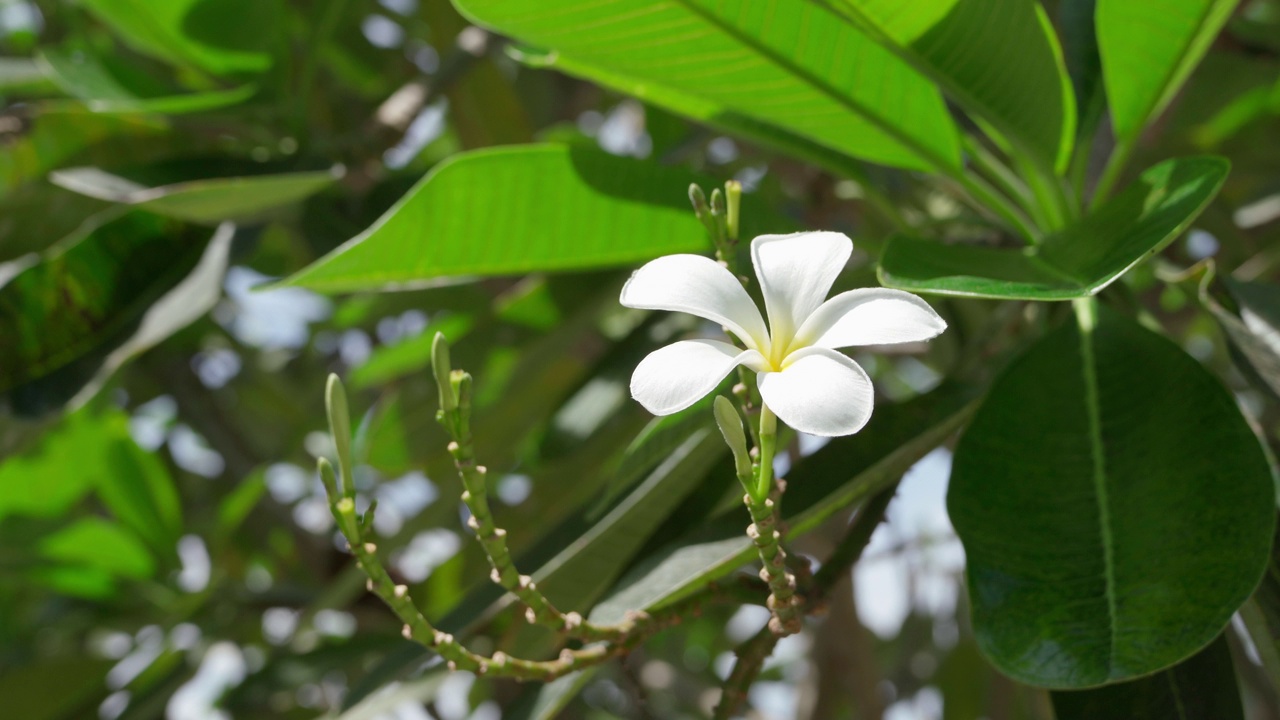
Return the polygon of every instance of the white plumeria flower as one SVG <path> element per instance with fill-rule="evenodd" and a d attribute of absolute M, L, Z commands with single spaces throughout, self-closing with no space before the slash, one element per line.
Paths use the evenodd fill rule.
<path fill-rule="evenodd" d="M 758 387 L 765 405 L 793 429 L 824 437 L 854 434 L 868 422 L 873 408 L 873 384 L 863 368 L 836 348 L 924 341 L 945 331 L 946 323 L 927 303 L 910 293 L 882 288 L 854 289 L 823 301 L 852 253 L 852 240 L 837 232 L 805 232 L 788 235 L 766 235 L 753 239 L 750 252 L 766 306 L 768 325 L 739 281 L 724 266 L 706 257 L 686 254 L 667 256 L 651 261 L 634 273 L 621 292 L 620 303 L 626 307 L 684 312 L 719 323 L 742 342 L 746 350 L 715 340 L 680 341 L 651 353 L 637 366 L 631 381 L 631 395 L 654 415 L 668 415 L 687 408 L 712 391 L 739 364 L 758 373 Z"/>

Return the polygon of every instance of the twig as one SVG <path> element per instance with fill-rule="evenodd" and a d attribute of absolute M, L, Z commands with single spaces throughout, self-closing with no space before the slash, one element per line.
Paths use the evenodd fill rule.
<path fill-rule="evenodd" d="M 526 619 L 532 624 L 539 624 L 587 642 L 607 641 L 624 642 L 634 628 L 626 623 L 615 625 L 602 625 L 589 622 L 576 612 L 564 613 L 557 609 L 539 589 L 531 577 L 520 573 L 514 563 L 506 540 L 507 532 L 495 524 L 488 499 L 485 467 L 476 463 L 473 439 L 470 426 L 472 377 L 464 371 L 454 371 L 451 366 L 447 344 L 442 334 L 437 334 L 433 346 L 433 366 L 440 394 L 439 420 L 453 438 L 448 447 L 464 487 L 461 498 L 471 513 L 468 523 L 485 552 L 492 568 L 491 580 L 513 594 L 526 606 Z"/>

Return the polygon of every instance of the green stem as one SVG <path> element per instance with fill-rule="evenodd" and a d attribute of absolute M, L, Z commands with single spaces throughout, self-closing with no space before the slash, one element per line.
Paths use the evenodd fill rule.
<path fill-rule="evenodd" d="M 1026 211 L 1034 214 L 1036 208 L 1031 202 L 1031 192 L 1025 183 L 1007 166 L 989 151 L 976 139 L 966 133 L 962 138 L 963 145 L 974 167 L 991 179 L 1004 194 L 1016 202 Z"/>
<path fill-rule="evenodd" d="M 737 715 L 740 708 L 747 700 L 749 688 L 761 671 L 765 661 L 775 648 L 780 638 L 766 626 L 735 650 L 736 661 L 731 673 L 725 682 L 720 700 L 715 709 L 713 720 L 727 720 Z"/>
<path fill-rule="evenodd" d="M 1095 188 L 1089 207 L 1091 211 L 1096 210 L 1109 196 L 1122 174 L 1129 158 L 1135 147 L 1134 139 L 1126 138 L 1118 141 L 1111 154 Z"/>
<path fill-rule="evenodd" d="M 981 178 L 963 171 L 949 173 L 950 177 L 958 183 L 977 201 L 1003 219 L 1026 238 L 1029 244 L 1038 241 L 1042 234 L 1039 228 L 1018 208 L 1009 200 L 998 193 Z"/>

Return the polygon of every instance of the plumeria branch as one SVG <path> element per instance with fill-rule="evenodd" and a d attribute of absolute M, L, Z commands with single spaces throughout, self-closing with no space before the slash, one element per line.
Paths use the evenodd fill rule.
<path fill-rule="evenodd" d="M 505 530 L 495 525 L 489 503 L 485 467 L 476 463 L 472 434 L 470 427 L 472 378 L 467 372 L 452 370 L 447 342 L 438 332 L 433 343 L 433 367 L 440 395 L 438 419 L 453 438 L 448 447 L 463 484 L 462 500 L 472 514 L 468 523 L 488 557 L 492 570 L 491 577 L 494 582 L 515 595 L 526 608 L 526 617 L 528 621 L 585 641 L 625 641 L 634 629 L 631 624 L 601 625 L 589 622 L 576 612 L 564 613 L 558 610 L 540 590 L 530 576 L 521 574 L 516 568 L 507 543 Z"/>
<path fill-rule="evenodd" d="M 804 608 L 809 612 L 820 612 L 825 605 L 826 596 L 841 578 L 845 576 L 861 556 L 876 529 L 884 519 L 885 512 L 897 489 L 895 484 L 870 497 L 858 512 L 845 535 L 815 575 L 804 599 Z M 772 629 L 770 624 L 735 649 L 735 664 L 723 687 L 721 698 L 713 716 L 714 720 L 725 720 L 736 715 L 747 698 L 748 690 L 763 669 L 764 662 L 773 651 L 780 638 Z"/>
<path fill-rule="evenodd" d="M 449 668 L 498 677 L 549 682 L 571 672 L 606 661 L 629 652 L 655 634 L 701 612 L 702 605 L 715 602 L 747 602 L 759 597 L 760 588 L 741 583 L 711 584 L 704 591 L 653 613 L 630 611 L 619 624 L 603 626 L 575 620 L 574 614 L 561 615 L 537 592 L 535 584 L 515 571 L 505 544 L 505 533 L 493 526 L 485 496 L 472 494 L 469 503 L 475 520 L 483 544 L 485 527 L 490 530 L 485 548 L 495 566 L 495 579 L 503 574 L 499 566 L 516 576 L 517 596 L 543 605 L 528 605 L 533 618 L 556 613 L 552 621 L 567 634 L 589 643 L 580 649 L 564 648 L 554 660 L 538 661 L 516 658 L 499 651 L 490 656 L 473 653 L 450 634 L 434 626 L 418 608 L 406 585 L 396 583 L 380 559 L 373 529 L 374 502 L 364 514 L 356 510 L 349 413 L 345 391 L 338 377 L 331 374 L 326 390 L 326 405 L 338 461 L 337 469 L 325 458 L 318 459 L 318 469 L 330 501 L 330 509 L 357 562 L 368 577 L 367 589 L 380 597 L 403 623 L 402 635 L 436 652 L 447 661 Z M 467 443 L 456 442 L 455 457 L 463 468 L 475 466 L 470 451 L 468 375 L 445 370 L 454 401 L 442 398 L 442 420 Z M 484 479 L 484 472 L 466 472 L 468 492 Z M 447 367 L 447 348 L 437 345 L 435 358 L 446 358 L 437 368 Z M 493 540 L 495 536 L 502 542 L 500 550 Z"/>

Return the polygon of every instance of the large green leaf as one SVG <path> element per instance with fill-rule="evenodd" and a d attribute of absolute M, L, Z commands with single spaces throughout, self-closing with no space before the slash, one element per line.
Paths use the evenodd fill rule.
<path fill-rule="evenodd" d="M 193 321 L 218 299 L 232 234 L 231 226 L 223 226 L 209 243 L 209 231 L 138 210 L 83 229 L 48 252 L 42 261 L 23 270 L 0 289 L 0 346 L 5 348 L 6 362 L 0 365 L 0 392 L 8 392 L 14 408 L 29 415 L 45 411 L 72 398 L 90 382 L 115 369 L 128 358 Z"/>
<path fill-rule="evenodd" d="M 734 0 L 726 3 L 709 0 L 615 0 L 601 3 L 549 4 L 540 0 L 454 0 L 461 11 L 475 21 L 559 54 L 567 65 L 591 69 L 638 84 L 651 82 L 658 93 L 674 92 L 789 131 L 841 153 L 890 165 L 919 169 L 956 169 L 960 164 L 957 133 L 936 90 L 899 58 L 825 9 L 803 0 Z"/>
<path fill-rule="evenodd" d="M 580 269 L 631 264 L 665 254 L 705 250 L 705 232 L 689 210 L 686 190 L 693 177 L 687 172 L 650 163 L 615 157 L 598 151 L 554 145 L 536 145 L 478 151 L 455 156 L 435 168 L 366 232 L 286 280 L 285 284 L 332 292 L 420 285 L 446 277 Z"/>
<path fill-rule="evenodd" d="M 166 0 L 159 2 L 148 0 L 83 0 L 82 5 L 112 27 L 122 38 L 136 49 L 184 68 L 196 68 L 217 74 L 260 72 L 270 68 L 272 58 L 267 51 L 278 37 L 281 9 L 279 0 Z"/>
<path fill-rule="evenodd" d="M 987 123 L 1019 149 L 1060 172 L 1067 166 L 1074 140 L 1076 116 L 1075 99 L 1053 25 L 1038 2 L 1026 0 L 916 0 L 907 4 L 898 0 L 824 0 L 831 7 L 890 46 L 935 80 L 965 108 Z"/>
<path fill-rule="evenodd" d="M 50 174 L 50 181 L 60 186 L 98 199 L 134 206 L 157 214 L 195 223 L 215 224 L 226 220 L 249 221 L 260 218 L 267 211 L 297 202 L 331 185 L 345 173 L 343 167 L 339 165 L 325 171 L 299 172 L 199 179 L 160 185 L 149 185 L 127 176 L 92 167 L 78 167 L 58 170 Z"/>
<path fill-rule="evenodd" d="M 1271 472 L 1260 444 L 1225 388 L 1173 343 L 1110 310 L 1081 305 L 1078 319 L 1043 338 L 1000 377 L 957 447 L 948 499 L 950 515 L 966 550 L 975 636 L 986 655 L 1006 674 L 1027 683 L 1058 688 L 1082 688 L 1130 679 L 1164 669 L 1191 655 L 1213 639 L 1256 586 L 1268 557 L 1275 514 Z"/>
<path fill-rule="evenodd" d="M 1001 299 L 1062 300 L 1094 295 L 1141 261 L 1161 250 L 1182 233 L 1216 195 L 1230 168 L 1226 160 L 1208 155 L 1163 161 L 1144 172 L 1131 186 L 1086 218 L 1045 239 L 1041 244 L 1018 249 L 1007 249 L 955 244 L 902 236 L 891 237 L 882 254 L 878 274 L 883 285 L 921 293 Z"/>
<path fill-rule="evenodd" d="M 1133 681 L 1085 691 L 1058 691 L 1051 694 L 1057 720 L 1190 720 L 1200 718 L 1216 720 L 1243 720 L 1244 715 L 1229 647 L 1224 634 L 1203 650 L 1187 660 L 1165 671 Z"/>
<path fill-rule="evenodd" d="M 809 531 L 838 512 L 895 482 L 908 468 L 962 426 L 974 409 L 973 389 L 948 384 L 924 396 L 899 405 L 880 406 L 867 427 L 855 436 L 835 439 L 796 466 L 788 475 L 788 490 L 782 505 L 791 538 Z M 591 619 L 603 622 L 619 621 L 629 609 L 655 609 L 689 594 L 751 561 L 756 551 L 744 532 L 749 520 L 744 509 L 736 508 L 711 520 L 654 554 L 631 572 L 592 610 Z"/>
<path fill-rule="evenodd" d="M 42 50 L 37 57 L 41 68 L 62 91 L 84 102 L 94 112 L 150 112 L 170 114 L 199 112 L 235 104 L 248 99 L 256 91 L 253 86 L 247 85 L 231 89 L 192 93 L 177 92 L 167 88 L 143 88 L 130 83 L 131 77 L 117 75 L 111 66 L 83 52 L 51 48 Z"/>
<path fill-rule="evenodd" d="M 1142 131 L 1148 122 L 1169 103 L 1198 63 L 1231 14 L 1239 0 L 1097 0 L 1095 19 L 1104 78 L 1116 138 L 1122 142 L 1132 142 Z"/>

